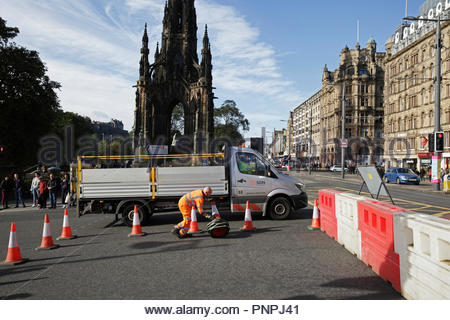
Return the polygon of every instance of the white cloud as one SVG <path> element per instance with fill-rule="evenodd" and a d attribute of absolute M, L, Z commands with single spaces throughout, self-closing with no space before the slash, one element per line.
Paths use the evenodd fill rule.
<path fill-rule="evenodd" d="M 104 120 L 105 115 L 121 119 L 127 129 L 131 129 L 134 113 L 135 90 L 131 88 L 138 76 L 139 51 L 144 22 L 148 22 L 151 56 L 161 36 L 164 0 L 126 0 L 122 2 L 102 0 L 93 1 L 83 0 L 52 0 L 42 1 L 26 0 L 18 1 L 0 0 L 3 18 L 7 20 L 8 25 L 18 26 L 21 32 L 17 42 L 40 52 L 42 60 L 47 63 L 52 80 L 61 82 L 62 88 L 59 94 L 63 108 L 98 119 Z M 247 116 L 252 124 L 262 124 L 270 122 L 272 115 L 263 120 L 255 116 L 255 111 L 271 110 L 276 106 L 277 114 L 287 118 L 290 109 L 299 102 L 302 97 L 294 83 L 284 78 L 278 60 L 284 55 L 278 52 L 269 44 L 264 42 L 259 30 L 251 25 L 248 19 L 231 6 L 218 4 L 212 0 L 197 0 L 196 5 L 199 30 L 199 46 L 203 35 L 204 25 L 208 23 L 208 29 L 212 46 L 214 70 L 214 85 L 219 96 L 245 102 L 238 105 Z M 258 108 L 251 104 L 252 97 L 259 101 Z"/>

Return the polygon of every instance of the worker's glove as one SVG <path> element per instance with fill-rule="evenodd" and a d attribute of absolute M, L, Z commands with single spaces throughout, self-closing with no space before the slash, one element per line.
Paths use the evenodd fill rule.
<path fill-rule="evenodd" d="M 209 220 L 212 220 L 213 219 L 212 215 L 208 214 L 205 214 L 204 217 Z"/>

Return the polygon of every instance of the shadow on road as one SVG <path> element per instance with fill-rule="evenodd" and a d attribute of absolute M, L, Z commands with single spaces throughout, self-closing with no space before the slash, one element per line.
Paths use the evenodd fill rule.
<path fill-rule="evenodd" d="M 0 297 L 0 299 L 5 300 L 20 300 L 28 298 L 32 296 L 31 294 L 27 293 L 22 293 L 20 294 L 15 294 L 2 297 Z"/>
<path fill-rule="evenodd" d="M 363 300 L 368 299 L 377 299 L 388 300 L 403 299 L 401 295 L 386 283 L 384 280 L 377 276 L 371 276 L 369 277 L 361 277 L 345 278 L 332 281 L 321 285 L 321 287 L 333 287 L 353 289 L 357 289 L 369 291 L 374 291 L 373 293 L 356 296 L 340 297 L 336 299 L 359 299 Z M 390 288 L 386 289 L 387 285 Z"/>

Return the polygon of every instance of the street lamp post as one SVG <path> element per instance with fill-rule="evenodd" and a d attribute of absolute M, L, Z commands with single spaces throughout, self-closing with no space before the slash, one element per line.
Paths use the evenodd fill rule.
<path fill-rule="evenodd" d="M 342 111 L 341 124 L 341 130 L 342 128 L 341 137 L 342 137 L 341 142 L 341 171 L 342 169 L 341 175 L 342 179 L 345 179 L 345 148 L 343 142 L 345 138 L 345 86 L 346 88 L 345 80 L 343 80 L 342 91 L 342 108 L 341 113 Z"/>
<path fill-rule="evenodd" d="M 309 141 L 309 173 L 311 176 L 312 164 L 312 106 L 310 106 L 310 124 Z"/>
<path fill-rule="evenodd" d="M 450 21 L 450 19 L 441 19 L 440 15 L 439 13 L 437 19 L 420 18 L 412 17 L 405 17 L 404 20 L 417 21 L 431 21 L 436 22 L 436 59 L 435 76 L 434 80 L 435 84 L 435 109 L 434 116 L 435 114 L 434 129 L 435 133 L 440 131 L 440 122 L 441 84 L 441 51 L 442 47 L 441 38 L 441 21 Z M 433 187 L 434 191 L 440 191 L 440 178 L 438 174 L 438 182 L 435 182 Z M 441 157 L 441 152 L 436 151 L 436 146 L 434 152 L 434 157 L 438 159 L 442 158 Z M 438 166 L 437 171 L 439 173 L 439 160 L 436 165 Z"/>

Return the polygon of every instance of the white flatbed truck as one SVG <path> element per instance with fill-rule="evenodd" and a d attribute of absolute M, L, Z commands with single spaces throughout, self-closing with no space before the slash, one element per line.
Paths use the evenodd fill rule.
<path fill-rule="evenodd" d="M 237 147 L 229 147 L 225 153 L 202 155 L 185 155 L 143 156 L 151 164 L 144 168 L 106 168 L 96 169 L 82 167 L 82 161 L 90 157 L 79 157 L 77 169 L 77 210 L 79 216 L 88 213 L 111 213 L 116 215 L 116 219 L 121 218 L 125 224 L 131 225 L 134 214 L 134 206 L 137 205 L 140 215 L 141 223 L 146 223 L 153 213 L 178 210 L 178 202 L 181 196 L 196 189 L 200 189 L 209 185 L 213 191 L 211 198 L 215 199 L 219 209 L 224 208 L 234 212 L 245 212 L 246 201 L 250 202 L 252 211 L 262 212 L 263 216 L 269 216 L 273 219 L 284 219 L 288 217 L 292 210 L 306 207 L 308 202 L 304 184 L 294 178 L 279 172 L 255 150 Z M 196 166 L 192 165 L 194 158 L 204 165 Z M 165 162 L 166 166 L 151 165 L 156 162 L 160 163 Z M 213 158 L 216 164 L 206 165 Z M 116 159 L 124 159 L 117 155 Z M 187 160 L 189 164 L 182 164 Z"/>

